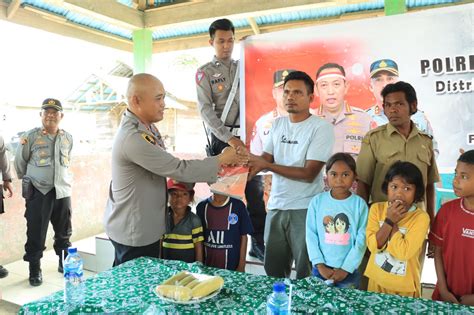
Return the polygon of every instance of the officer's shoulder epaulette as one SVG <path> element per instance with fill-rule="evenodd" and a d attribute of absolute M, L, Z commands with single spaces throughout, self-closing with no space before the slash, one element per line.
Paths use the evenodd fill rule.
<path fill-rule="evenodd" d="M 72 139 L 72 135 L 68 132 L 62 129 L 62 130 L 67 138 L 70 139 Z"/>
<path fill-rule="evenodd" d="M 211 62 L 207 62 L 207 63 L 203 65 L 198 68 L 198 71 L 203 71 L 207 69 L 207 68 L 213 64 L 212 61 Z"/>
<path fill-rule="evenodd" d="M 42 129 L 43 128 L 37 127 L 24 132 L 24 133 L 20 135 L 20 141 L 19 141 L 21 145 L 24 145 L 31 141 L 33 141 L 33 138 L 35 138 L 37 134 L 41 133 Z"/>
<path fill-rule="evenodd" d="M 360 108 L 356 107 L 351 107 L 351 110 L 354 112 L 361 112 L 366 113 L 366 111 Z"/>
<path fill-rule="evenodd" d="M 41 133 L 42 129 L 43 128 L 37 127 L 32 129 L 31 129 L 27 131 L 25 131 L 21 137 L 24 138 L 26 138 L 30 136 L 34 135 L 38 133 Z"/>
<path fill-rule="evenodd" d="M 370 137 L 371 136 L 379 133 L 386 130 L 387 126 L 387 124 L 385 124 L 380 126 L 379 126 L 371 130 L 366 133 L 366 137 Z"/>
<path fill-rule="evenodd" d="M 429 138 L 431 140 L 433 140 L 433 136 L 423 131 L 419 130 L 418 133 L 423 136 Z"/>

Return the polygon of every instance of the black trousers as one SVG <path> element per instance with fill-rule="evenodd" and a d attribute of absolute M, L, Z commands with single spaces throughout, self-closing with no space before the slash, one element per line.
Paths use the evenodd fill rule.
<path fill-rule="evenodd" d="M 115 257 L 113 267 L 117 266 L 123 263 L 140 257 L 147 256 L 157 258 L 161 258 L 159 257 L 160 251 L 160 241 L 158 241 L 149 245 L 138 247 L 130 246 L 121 244 L 114 241 L 110 239 L 114 247 L 115 251 Z"/>
<path fill-rule="evenodd" d="M 264 200 L 264 191 L 263 176 L 257 175 L 247 182 L 245 190 L 245 194 L 247 201 L 247 207 L 252 224 L 254 229 L 254 233 L 252 236 L 253 241 L 262 246 L 265 244 L 263 238 L 265 225 L 266 215 L 266 210 Z"/>
<path fill-rule="evenodd" d="M 71 213 L 71 198 L 68 197 L 60 199 L 56 199 L 56 193 L 54 188 L 45 195 L 35 188 L 33 188 L 33 194 L 31 198 L 26 201 L 26 207 L 25 216 L 27 223 L 27 240 L 25 246 L 25 254 L 23 260 L 31 262 L 39 261 L 43 255 L 49 222 L 52 224 L 54 232 L 54 242 L 53 246 L 56 254 L 60 256 L 63 250 L 67 250 L 71 245 L 70 238 L 72 234 Z"/>
<path fill-rule="evenodd" d="M 254 234 L 252 234 L 252 242 L 262 246 L 265 244 L 263 238 L 266 215 L 266 210 L 264 200 L 264 193 L 263 176 L 258 175 L 248 181 L 245 190 L 245 195 L 247 202 L 247 207 L 254 230 Z M 212 134 L 211 140 L 213 151 L 219 154 L 225 147 L 230 146 L 226 143 L 221 141 Z"/>

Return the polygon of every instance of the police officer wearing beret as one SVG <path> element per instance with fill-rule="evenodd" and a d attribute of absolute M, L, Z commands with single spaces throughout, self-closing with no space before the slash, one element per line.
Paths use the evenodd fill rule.
<path fill-rule="evenodd" d="M 150 74 L 137 74 L 130 79 L 127 91 L 128 108 L 124 114 L 120 125 L 114 140 L 112 151 L 112 179 L 109 190 L 109 195 L 104 217 L 105 230 L 115 249 L 115 255 L 114 266 L 133 259 L 144 256 L 159 257 L 159 242 L 166 229 L 167 190 L 166 177 L 185 182 L 215 182 L 217 178 L 217 172 L 223 164 L 246 164 L 249 156 L 238 154 L 232 147 L 217 156 L 207 158 L 203 160 L 181 160 L 166 152 L 160 133 L 154 124 L 162 120 L 165 108 L 165 90 L 160 80 Z"/>
<path fill-rule="evenodd" d="M 26 202 L 27 240 L 25 246 L 24 260 L 29 262 L 29 281 L 31 286 L 38 286 L 42 284 L 42 276 L 40 263 L 45 247 L 45 242 L 49 221 L 53 225 L 54 233 L 54 249 L 59 258 L 58 272 L 63 272 L 62 259 L 63 253 L 67 253 L 67 248 L 71 246 L 70 239 L 72 233 L 71 216 L 71 190 L 72 176 L 70 170 L 70 156 L 73 145 L 73 139 L 70 134 L 58 127 L 64 115 L 61 103 L 55 99 L 49 98 L 43 101 L 40 115 L 42 122 L 42 127 L 35 128 L 23 134 L 16 152 L 15 161 L 15 168 L 19 179 L 22 179 L 23 196 Z"/>
<path fill-rule="evenodd" d="M 238 62 L 231 58 L 233 50 L 235 29 L 231 21 L 227 19 L 220 19 L 213 22 L 209 28 L 209 42 L 216 52 L 212 61 L 200 67 L 196 74 L 196 80 L 198 107 L 201 117 L 211 132 L 211 149 L 214 155 L 220 153 L 222 149 L 228 146 L 247 152 L 245 145 L 240 139 L 240 127 L 239 110 L 240 102 L 239 89 Z M 247 183 L 245 191 L 247 207 L 255 232 L 252 236 L 250 255 L 263 261 L 264 250 L 263 235 L 266 211 L 263 196 L 263 189 L 260 177 L 255 177 Z M 226 103 L 229 98 L 231 102 L 226 114 Z M 235 82 L 234 94 L 232 91 Z"/>
<path fill-rule="evenodd" d="M 3 198 L 4 200 L 3 190 L 9 193 L 5 196 L 10 199 L 13 195 L 13 191 L 11 170 L 9 161 L 5 145 L 4 140 L 2 136 L 0 136 L 0 214 L 4 212 Z M 5 278 L 8 274 L 8 270 L 0 265 L 0 278 Z"/>

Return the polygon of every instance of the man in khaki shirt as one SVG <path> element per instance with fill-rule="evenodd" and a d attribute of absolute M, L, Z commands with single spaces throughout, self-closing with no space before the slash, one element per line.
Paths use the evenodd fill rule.
<path fill-rule="evenodd" d="M 382 191 L 381 187 L 386 173 L 392 164 L 399 160 L 408 161 L 416 165 L 421 171 L 426 189 L 425 208 L 432 220 L 434 216 L 434 183 L 440 180 L 434 157 L 432 137 L 418 130 L 410 118 L 417 110 L 416 92 L 410 84 L 400 81 L 394 84 L 387 85 L 382 92 L 384 99 L 384 111 L 389 120 L 388 124 L 383 125 L 367 133 L 363 140 L 361 150 L 357 162 L 357 171 L 359 182 L 357 193 L 363 198 L 370 203 L 386 201 L 387 197 Z"/>

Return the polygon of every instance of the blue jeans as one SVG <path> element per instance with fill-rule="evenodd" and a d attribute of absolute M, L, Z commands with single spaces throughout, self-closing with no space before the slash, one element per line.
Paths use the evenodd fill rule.
<path fill-rule="evenodd" d="M 353 274 L 349 273 L 345 279 L 333 285 L 336 287 L 341 288 L 345 288 L 358 289 L 361 276 L 357 269 L 352 273 Z M 312 271 L 312 275 L 324 281 L 326 280 L 326 279 L 322 277 L 317 268 L 317 267 L 313 266 Z"/>

